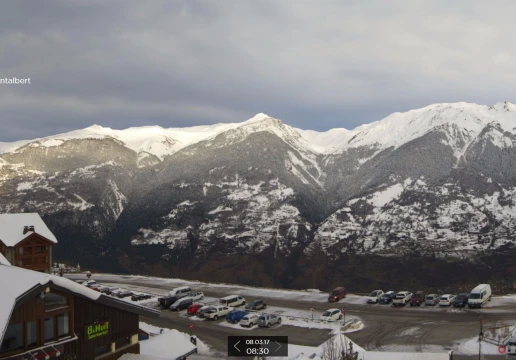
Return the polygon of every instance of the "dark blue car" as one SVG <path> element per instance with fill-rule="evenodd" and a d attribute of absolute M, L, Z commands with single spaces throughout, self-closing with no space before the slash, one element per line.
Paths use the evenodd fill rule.
<path fill-rule="evenodd" d="M 239 322 L 243 317 L 249 314 L 249 312 L 248 311 L 238 310 L 233 310 L 226 315 L 226 319 L 228 322 L 235 323 Z"/>
<path fill-rule="evenodd" d="M 379 302 L 381 304 L 389 304 L 395 298 L 396 294 L 394 291 L 389 291 L 385 293 L 380 297 Z"/>

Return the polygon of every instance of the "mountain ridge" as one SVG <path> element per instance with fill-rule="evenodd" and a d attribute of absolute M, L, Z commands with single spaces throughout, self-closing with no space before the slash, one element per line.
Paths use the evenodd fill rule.
<path fill-rule="evenodd" d="M 123 142 L 129 148 L 138 153 L 146 152 L 163 160 L 164 156 L 170 155 L 185 147 L 214 137 L 221 133 L 239 128 L 252 127 L 269 119 L 277 120 L 286 127 L 298 133 L 298 138 L 304 141 L 304 145 L 308 150 L 320 154 L 345 151 L 350 148 L 378 143 L 382 149 L 391 146 L 399 146 L 413 138 L 397 139 L 381 139 L 385 132 L 394 131 L 395 135 L 407 130 L 396 126 L 395 122 L 406 121 L 415 122 L 418 116 L 425 112 L 437 111 L 441 112 L 455 110 L 459 113 L 449 114 L 449 119 L 464 111 L 468 114 L 473 110 L 481 115 L 478 119 L 483 125 L 487 125 L 483 119 L 493 117 L 492 112 L 501 113 L 509 113 L 512 119 L 502 119 L 502 129 L 512 132 L 516 125 L 516 105 L 506 102 L 500 102 L 490 107 L 471 103 L 458 102 L 460 103 L 442 103 L 429 105 L 419 109 L 415 109 L 404 112 L 395 112 L 380 120 L 367 124 L 360 125 L 351 130 L 343 128 L 333 128 L 326 131 L 305 130 L 293 127 L 263 113 L 259 113 L 247 120 L 240 123 L 224 123 L 178 128 L 166 128 L 159 126 L 150 126 L 132 127 L 121 130 L 112 129 L 98 125 L 94 125 L 81 129 L 31 140 L 22 140 L 11 142 L 0 142 L 0 153 L 13 152 L 23 146 L 38 142 L 47 147 L 58 146 L 60 141 L 85 138 L 102 138 L 110 136 Z M 430 130 L 436 126 L 429 128 L 425 126 L 425 122 L 433 119 L 425 118 L 420 125 L 419 131 L 412 133 L 422 135 L 421 131 Z M 450 120 L 440 119 L 442 124 Z M 514 122 L 511 127 L 510 120 Z"/>
<path fill-rule="evenodd" d="M 404 256 L 416 254 L 440 258 L 479 254 L 512 246 L 516 238 L 516 137 L 513 126 L 516 122 L 516 114 L 511 103 L 499 103 L 491 107 L 465 103 L 438 104 L 404 113 L 394 113 L 380 121 L 351 130 L 335 129 L 323 133 L 297 129 L 265 114 L 259 114 L 243 123 L 221 124 L 176 130 L 174 134 L 160 127 L 132 128 L 115 133 L 97 125 L 87 130 L 27 142 L 10 152 L 0 153 L 0 212 L 40 212 L 60 240 L 55 257 L 97 262 L 107 257 L 113 258 L 127 269 L 133 268 L 132 259 L 143 262 L 147 270 L 170 269 L 179 257 L 210 263 L 209 254 L 278 254 L 290 260 L 293 269 L 316 250 L 336 259 L 346 254 L 370 254 Z"/>

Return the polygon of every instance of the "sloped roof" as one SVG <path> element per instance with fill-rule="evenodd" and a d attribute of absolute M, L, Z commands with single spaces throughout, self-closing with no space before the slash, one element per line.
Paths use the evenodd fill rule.
<path fill-rule="evenodd" d="M 0 253 L 0 265 L 11 266 L 11 265 L 7 259 L 6 259 L 2 253 Z"/>
<path fill-rule="evenodd" d="M 32 232 L 28 232 L 23 235 L 24 226 L 34 226 L 34 232 L 44 237 L 53 243 L 57 243 L 57 239 L 44 222 L 38 213 L 17 213 L 15 214 L 0 214 L 0 240 L 6 245 L 10 247 L 14 246 L 32 234 Z"/>
<path fill-rule="evenodd" d="M 153 356 L 169 360 L 173 359 L 173 360 L 192 353 L 196 351 L 196 346 L 191 343 L 188 338 L 177 330 L 171 329 L 149 339 L 140 342 L 140 353 L 144 355 Z"/>
<path fill-rule="evenodd" d="M 1 343 L 11 316 L 13 309 L 17 302 L 25 296 L 37 291 L 41 291 L 45 287 L 53 285 L 56 287 L 69 291 L 77 296 L 89 299 L 105 305 L 121 309 L 130 312 L 151 317 L 159 316 L 159 312 L 139 305 L 129 303 L 113 297 L 102 294 L 66 278 L 54 275 L 34 271 L 13 266 L 0 265 L 0 289 L 2 289 L 2 296 L 0 296 L 0 343 Z"/>

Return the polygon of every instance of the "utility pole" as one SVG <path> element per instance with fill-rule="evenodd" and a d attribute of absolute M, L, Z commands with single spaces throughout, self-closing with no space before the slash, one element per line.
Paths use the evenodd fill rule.
<path fill-rule="evenodd" d="M 480 315 L 479 318 L 480 325 L 479 340 L 479 360 L 481 360 L 481 346 L 483 339 L 484 335 L 483 332 L 482 315 Z"/>

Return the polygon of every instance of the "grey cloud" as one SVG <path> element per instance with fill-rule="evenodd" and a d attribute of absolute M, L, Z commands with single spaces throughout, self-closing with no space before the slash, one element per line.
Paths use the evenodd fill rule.
<path fill-rule="evenodd" d="M 377 120 L 394 111 L 402 111 L 437 102 L 469 101 L 485 104 L 506 100 L 515 93 L 516 53 L 511 37 L 516 28 L 510 14 L 516 9 L 516 3 L 502 1 L 487 5 L 483 2 L 455 1 L 452 6 L 448 1 L 334 1 L 314 2 L 302 0 L 266 1 L 79 1 L 50 0 L 43 2 L 30 1 L 2 2 L 0 8 L 0 77 L 32 77 L 32 86 L 0 86 L 1 131 L 0 141 L 47 135 L 96 124 L 118 128 L 142 125 L 182 126 L 245 120 L 258 112 L 265 112 L 294 126 L 322 130 L 334 127 L 352 128 L 362 123 Z"/>

